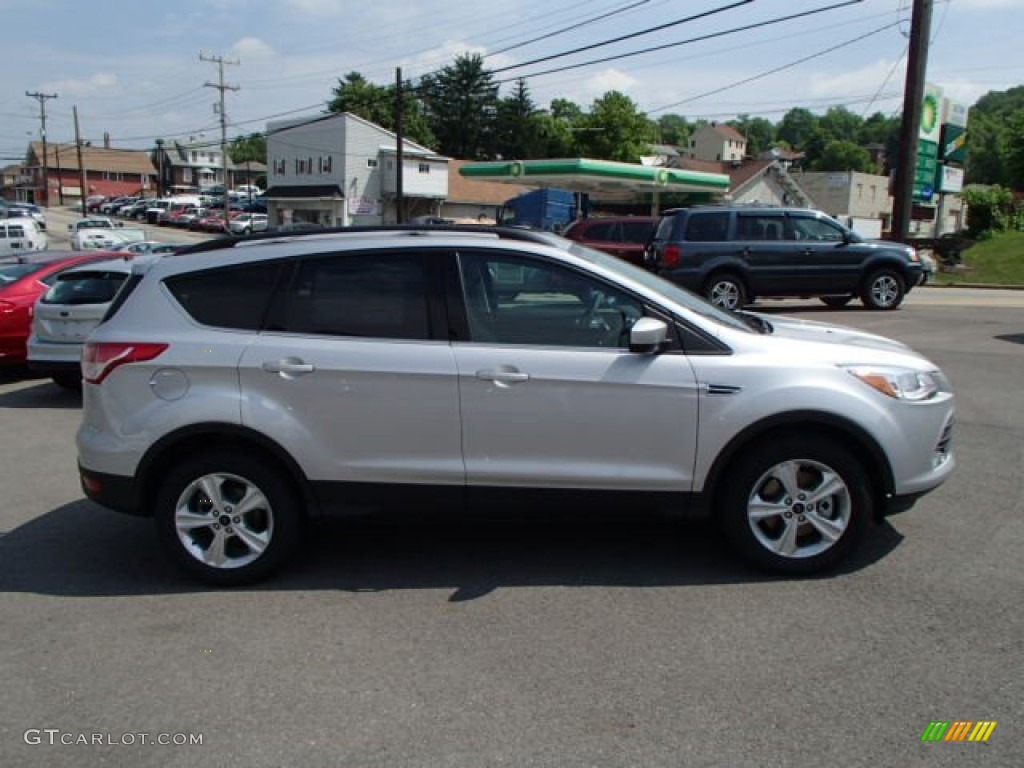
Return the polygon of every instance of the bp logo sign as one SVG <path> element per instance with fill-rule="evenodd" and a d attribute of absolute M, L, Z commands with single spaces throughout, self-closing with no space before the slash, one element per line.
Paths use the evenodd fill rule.
<path fill-rule="evenodd" d="M 940 125 L 942 106 L 942 97 L 941 90 L 932 85 L 927 85 L 925 91 L 921 111 L 919 139 L 938 143 L 939 139 Z"/>

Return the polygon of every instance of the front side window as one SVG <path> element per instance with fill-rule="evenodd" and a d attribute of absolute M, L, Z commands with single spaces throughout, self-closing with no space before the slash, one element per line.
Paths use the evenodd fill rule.
<path fill-rule="evenodd" d="M 737 226 L 736 239 L 751 241 L 776 241 L 786 239 L 785 220 L 781 215 L 761 214 L 740 214 L 737 219 Z"/>
<path fill-rule="evenodd" d="M 585 274 L 557 264 L 510 254 L 475 253 L 460 253 L 459 266 L 471 340 L 486 343 L 572 347 L 628 348 L 629 332 L 633 325 L 645 313 L 641 302 L 616 288 Z"/>
<path fill-rule="evenodd" d="M 840 242 L 844 240 L 844 232 L 837 224 L 821 219 L 794 215 L 791 219 L 795 239 L 802 240 L 834 242 Z"/>
<path fill-rule="evenodd" d="M 282 330 L 299 333 L 372 338 L 423 340 L 430 339 L 426 267 L 424 259 L 417 255 L 384 252 L 379 254 L 356 253 L 322 258 L 311 258 L 301 263 L 286 293 Z"/>

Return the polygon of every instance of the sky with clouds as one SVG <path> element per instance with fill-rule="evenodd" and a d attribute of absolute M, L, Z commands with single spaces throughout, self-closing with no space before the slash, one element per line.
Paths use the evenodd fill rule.
<path fill-rule="evenodd" d="M 860 114 L 899 112 L 901 107 L 911 0 L 715 0 L 505 0 L 499 4 L 470 0 L 176 0 L 166 3 L 119 0 L 0 0 L 6 36 L 0 54 L 4 74 L 0 112 L 0 158 L 16 162 L 40 132 L 39 103 L 25 92 L 57 93 L 58 98 L 46 101 L 48 140 L 73 141 L 72 109 L 77 106 L 83 139 L 100 142 L 107 133 L 113 147 L 150 148 L 157 137 L 219 139 L 218 91 L 204 84 L 218 81 L 217 65 L 200 60 L 201 53 L 238 63 L 225 66 L 225 83 L 239 88 L 225 93 L 230 137 L 265 130 L 267 118 L 318 114 L 340 77 L 355 70 L 377 84 L 393 83 L 397 66 L 411 80 L 451 63 L 460 52 L 479 52 L 507 95 L 518 77 L 524 77 L 535 102 L 544 108 L 554 98 L 566 98 L 586 109 L 609 89 L 624 92 L 651 118 L 669 113 L 724 121 L 744 112 L 778 121 L 790 107 L 807 107 L 819 112 L 841 104 Z M 949 95 L 970 105 L 986 92 L 1024 84 L 1024 0 L 935 0 L 927 80 L 941 85 Z M 802 18 L 766 23 L 802 12 Z"/>

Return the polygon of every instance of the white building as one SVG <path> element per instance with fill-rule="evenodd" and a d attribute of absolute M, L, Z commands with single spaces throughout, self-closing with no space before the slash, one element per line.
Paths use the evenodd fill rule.
<path fill-rule="evenodd" d="M 329 226 L 394 224 L 398 219 L 397 204 L 397 143 L 395 134 L 349 112 L 307 118 L 269 122 L 267 131 L 268 187 L 265 197 L 271 226 L 308 222 Z M 434 213 L 448 192 L 448 159 L 418 144 L 403 139 L 402 184 L 406 218 Z"/>

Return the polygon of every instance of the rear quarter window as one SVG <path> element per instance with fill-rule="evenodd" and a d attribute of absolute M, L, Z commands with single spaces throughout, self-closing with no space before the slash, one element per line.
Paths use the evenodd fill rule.
<path fill-rule="evenodd" d="M 728 240 L 730 212 L 726 211 L 692 211 L 687 219 L 685 237 L 686 241 L 701 242 L 718 242 Z"/>
<path fill-rule="evenodd" d="M 209 326 L 243 330 L 260 330 L 284 264 L 280 262 L 263 264 L 250 264 L 214 269 L 167 278 L 164 282 L 170 292 L 186 312 L 198 323 Z"/>

